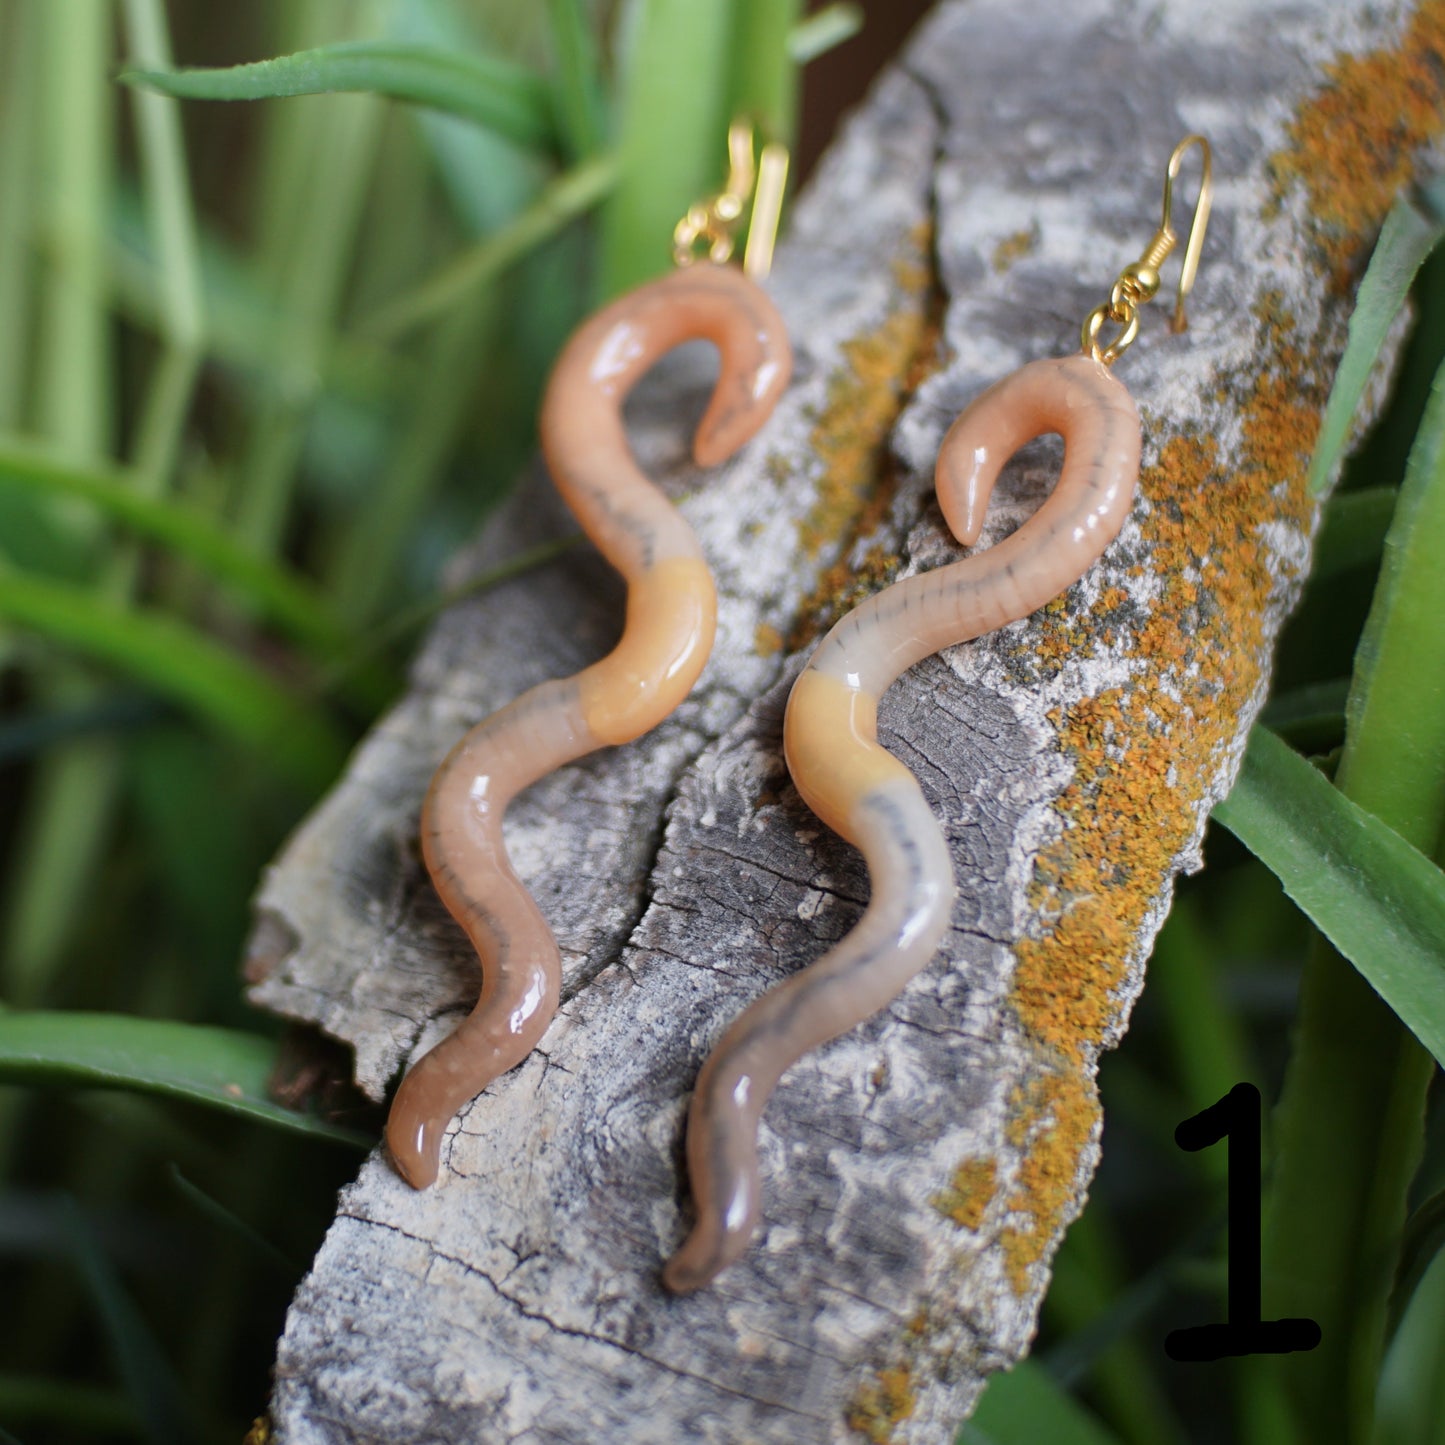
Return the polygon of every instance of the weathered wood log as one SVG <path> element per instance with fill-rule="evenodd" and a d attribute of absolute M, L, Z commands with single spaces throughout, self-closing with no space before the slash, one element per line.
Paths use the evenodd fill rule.
<path fill-rule="evenodd" d="M 448 1137 L 440 1187 L 414 1194 L 378 1156 L 362 1169 L 294 1303 L 279 1352 L 273 1415 L 282 1442 L 713 1441 L 947 1440 L 988 1377 L 1026 1350 L 1060 1234 L 1079 1209 L 1098 1154 L 1097 1058 L 1122 1032 L 1177 873 L 1197 866 L 1204 820 L 1230 782 L 1265 689 L 1273 640 L 1300 586 L 1315 517 L 1302 474 L 1343 336 L 1351 270 L 1440 107 L 1401 108 L 1391 87 L 1439 82 L 1440 3 L 1407 13 L 1364 0 L 1309 7 L 1255 0 L 1219 5 L 1084 0 L 1064 8 L 1009 0 L 944 3 L 845 131 L 796 210 L 771 286 L 796 340 L 797 379 L 762 438 L 718 475 L 686 465 L 686 439 L 708 385 L 706 357 L 667 364 L 631 409 L 641 463 L 673 488 L 715 565 L 722 600 L 718 644 L 699 690 L 653 735 L 570 767 L 528 791 L 508 815 L 509 848 L 559 937 L 567 976 L 562 1010 L 535 1057 L 485 1091 Z M 1162 304 L 1118 367 L 1145 420 L 1145 470 L 1131 520 L 1101 565 L 1042 614 L 920 665 L 885 698 L 882 739 L 915 770 L 946 828 L 961 886 L 950 935 L 935 962 L 881 1015 L 789 1072 L 763 1126 L 764 1226 L 749 1257 L 696 1297 L 667 1298 L 658 1277 L 688 1218 L 680 1133 L 689 1089 L 707 1049 L 748 1000 L 818 955 L 858 918 L 868 886 L 858 857 L 806 812 L 780 762 L 781 707 L 812 639 L 852 598 L 958 554 L 931 498 L 931 465 L 942 431 L 969 397 L 1020 363 L 1075 350 L 1080 322 L 1152 232 L 1166 156 L 1187 131 L 1206 131 L 1216 150 L 1217 205 L 1186 335 L 1168 335 Z M 263 882 L 249 967 L 253 999 L 353 1045 L 358 1083 L 373 1097 L 453 1024 L 478 987 L 471 952 L 428 888 L 414 840 L 428 774 L 462 730 L 534 682 L 574 671 L 605 651 L 621 623 L 619 584 L 582 550 L 449 611 L 419 654 L 409 695 L 380 725 Z M 458 566 L 458 576 L 570 529 L 543 476 L 535 475 Z M 1006 474 L 982 546 L 1014 529 L 1050 485 L 1051 452 L 1034 446 Z"/>

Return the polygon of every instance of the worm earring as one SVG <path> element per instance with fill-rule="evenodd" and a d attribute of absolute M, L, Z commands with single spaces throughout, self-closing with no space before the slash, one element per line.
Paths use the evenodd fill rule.
<path fill-rule="evenodd" d="M 1173 184 L 1187 148 L 1199 146 L 1203 169 L 1180 281 L 1173 329 L 1184 329 L 1183 302 L 1194 281 L 1211 199 L 1211 156 L 1203 136 L 1181 141 L 1168 162 L 1162 225 L 1140 259 L 1121 274 L 1111 296 L 1084 322 L 1082 354 L 1032 362 L 984 392 L 956 420 L 943 441 L 934 473 L 941 508 L 954 534 L 965 547 L 977 540 L 990 494 L 1003 465 L 1024 442 L 1051 431 L 1062 435 L 1066 449 L 1058 482 L 1039 510 L 1008 538 L 978 554 L 890 586 L 841 619 L 819 645 L 791 691 L 785 718 L 785 756 L 798 791 L 817 816 L 862 851 L 872 882 L 871 898 L 859 924 L 826 955 L 756 1001 L 729 1027 L 702 1067 L 688 1117 L 686 1151 L 697 1222 L 664 1271 L 664 1283 L 676 1293 L 699 1289 L 745 1251 L 759 1215 L 757 1135 L 761 1111 L 783 1072 L 805 1053 L 842 1033 L 887 1004 L 932 957 L 948 926 L 956 886 L 945 838 L 910 771 L 876 742 L 878 698 L 905 670 L 932 653 L 1029 616 L 1081 577 L 1117 535 L 1132 505 L 1142 438 L 1135 404 L 1108 368 L 1138 333 L 1138 311 L 1159 289 L 1158 267 L 1178 241 L 1171 220 Z M 1106 323 L 1119 329 L 1107 346 L 1099 338 Z"/>
<path fill-rule="evenodd" d="M 635 464 L 622 425 L 621 406 L 632 385 L 665 353 L 689 339 L 710 339 L 721 353 L 720 375 L 693 442 L 698 466 L 718 465 L 742 446 L 766 421 L 791 374 L 791 352 L 779 313 L 750 275 L 766 275 L 786 172 L 786 150 L 769 145 L 755 172 L 751 127 L 740 123 L 729 130 L 730 171 L 726 190 L 688 212 L 674 236 L 675 271 L 628 293 L 583 323 L 564 348 L 548 384 L 539 418 L 543 450 L 553 479 L 587 534 L 628 583 L 625 630 L 613 653 L 571 678 L 541 683 L 475 727 L 452 750 L 432 779 L 421 813 L 422 855 L 438 893 L 477 951 L 482 973 L 480 998 L 468 1018 L 409 1071 L 394 1098 L 385 1133 L 396 1169 L 417 1189 L 436 1181 L 443 1132 L 457 1110 L 534 1049 L 556 1010 L 560 986 L 560 956 L 551 931 L 509 861 L 502 835 L 503 813 L 516 793 L 566 763 L 600 748 L 633 740 L 667 717 L 691 690 L 711 650 L 717 616 L 714 582 L 691 527 Z M 749 196 L 754 199 L 745 271 L 726 265 Z M 707 261 L 693 264 L 697 244 L 705 244 Z"/>

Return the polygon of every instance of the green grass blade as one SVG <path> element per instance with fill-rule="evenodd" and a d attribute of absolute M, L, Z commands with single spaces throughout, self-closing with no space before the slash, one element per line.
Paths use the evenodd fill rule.
<path fill-rule="evenodd" d="M 166 346 L 152 369 L 134 440 L 133 471 L 136 486 L 149 498 L 160 499 L 173 489 L 177 464 L 200 370 L 201 352 L 186 346 Z M 113 591 L 128 598 L 135 590 L 135 578 L 127 574 L 119 581 L 112 576 Z"/>
<path fill-rule="evenodd" d="M 620 139 L 621 180 L 603 212 L 601 289 L 611 297 L 667 269 L 674 227 L 693 203 L 718 190 L 726 172 L 727 66 L 718 59 L 730 54 L 736 8 L 732 0 L 638 0 L 628 13 Z"/>
<path fill-rule="evenodd" d="M 1345 448 L 1355 415 L 1386 336 L 1402 308 L 1415 273 L 1445 232 L 1438 210 L 1436 196 L 1425 190 L 1420 196 L 1428 208 L 1429 215 L 1405 195 L 1397 199 L 1386 219 L 1359 291 L 1356 306 L 1350 321 L 1347 345 L 1331 390 L 1309 473 L 1309 487 L 1315 494 L 1323 489 Z"/>
<path fill-rule="evenodd" d="M 296 1264 L 249 1223 L 190 1180 L 172 1162 L 168 1172 L 173 1187 L 199 1214 L 224 1233 L 230 1234 L 245 1244 L 250 1254 L 293 1282 L 301 1271 Z"/>
<path fill-rule="evenodd" d="M 94 876 L 101 864 L 117 798 L 122 759 L 113 736 L 91 732 L 41 756 L 35 769 L 22 843 L 11 854 L 13 865 L 3 911 L 3 936 L 0 940 L 0 989 L 13 1003 L 29 1005 L 44 1001 L 65 969 L 67 946 L 91 896 Z M 90 679 L 72 671 L 47 693 L 47 705 L 61 708 L 84 707 L 98 695 Z"/>
<path fill-rule="evenodd" d="M 320 389 L 323 361 L 330 349 L 347 279 L 363 234 L 364 205 L 372 174 L 384 111 L 372 97 L 357 95 L 329 102 L 318 117 L 308 142 L 308 162 L 295 243 L 278 262 L 277 290 L 286 328 L 277 338 L 278 349 L 272 360 L 270 388 L 250 419 L 249 434 L 235 472 L 235 521 L 237 536 L 255 551 L 272 555 L 279 551 L 291 519 L 306 426 Z"/>
<path fill-rule="evenodd" d="M 602 94 L 597 48 L 586 10 L 580 0 L 547 0 L 555 68 L 553 95 L 559 125 L 568 155 L 575 161 L 597 155 L 606 143 L 606 120 Z"/>
<path fill-rule="evenodd" d="M 1345 728 L 1345 709 L 1350 683 L 1346 677 L 1302 685 L 1279 693 L 1269 699 L 1259 718 L 1263 726 L 1281 735 L 1297 749 L 1307 752 L 1325 752 L 1342 744 Z"/>
<path fill-rule="evenodd" d="M 1179 1081 L 1188 1114 L 1208 1107 L 1240 1081 L 1255 1076 L 1244 1023 L 1226 998 L 1218 970 L 1212 966 L 1220 953 L 1192 896 L 1177 897 L 1155 944 L 1152 982 L 1168 1026 L 1172 1073 Z M 1222 1150 L 1206 1150 L 1193 1156 L 1198 1171 L 1207 1178 L 1222 1179 L 1228 1167 Z"/>
<path fill-rule="evenodd" d="M 1098 1419 L 1069 1396 L 1042 1365 L 1026 1359 L 1007 1373 L 996 1374 L 987 1384 L 974 1415 L 962 1427 L 955 1445 L 1082 1445 L 1121 1445 L 1118 1439 Z"/>
<path fill-rule="evenodd" d="M 167 338 L 178 348 L 195 351 L 203 345 L 205 328 L 195 220 L 188 183 L 178 110 L 172 99 L 139 90 L 134 94 L 146 199 L 163 281 L 164 322 Z M 161 0 L 125 0 L 124 9 L 131 57 L 145 70 L 169 70 L 171 58 L 166 19 Z"/>
<path fill-rule="evenodd" d="M 1125 1442 L 1135 1445 L 1187 1445 L 1188 1435 L 1173 1410 L 1150 1359 L 1138 1343 L 1145 1317 L 1156 1307 L 1166 1285 L 1165 1271 L 1159 1269 L 1132 1283 L 1112 1223 L 1097 1200 L 1073 1224 L 1054 1259 L 1044 1318 L 1060 1341 L 1049 1351 L 1046 1369 L 1055 1383 L 1075 1394 L 1083 1384 Z"/>
<path fill-rule="evenodd" d="M 77 707 L 65 710 L 51 709 L 15 715 L 0 723 L 0 766 L 39 754 L 59 743 L 97 733 L 113 734 L 149 725 L 165 716 L 164 705 L 149 696 L 121 693 L 99 695 Z"/>
<path fill-rule="evenodd" d="M 1397 1315 L 1407 1307 L 1421 1280 L 1445 1247 L 1445 1191 L 1438 1191 L 1415 1208 L 1407 1221 L 1395 1285 L 1393 1301 Z"/>
<path fill-rule="evenodd" d="M 472 235 L 483 236 L 506 224 L 532 198 L 546 177 L 546 158 L 519 147 L 497 133 L 480 128 L 448 115 L 422 109 L 413 119 L 436 163 L 439 175 L 457 213 Z M 476 32 L 453 0 L 392 0 L 387 19 L 389 40 L 457 54 L 486 54 Z"/>
<path fill-rule="evenodd" d="M 43 19 L 45 120 L 42 129 L 46 165 L 41 169 L 49 183 L 49 278 L 44 299 L 43 336 L 37 373 L 39 430 L 73 455 L 87 460 L 106 453 L 113 428 L 112 399 L 115 395 L 106 293 L 104 234 L 112 155 L 108 86 L 103 82 L 109 63 L 110 17 L 108 8 L 85 0 L 54 0 L 38 10 Z"/>
<path fill-rule="evenodd" d="M 256 158 L 243 203 L 244 211 L 252 217 L 252 253 L 259 282 L 274 295 L 283 281 L 306 219 L 303 210 L 317 149 L 322 140 L 317 113 L 323 106 L 304 103 L 300 105 L 264 106 L 253 123 L 260 136 Z M 371 7 L 348 6 L 346 17 L 324 13 L 327 7 L 312 0 L 296 0 L 292 4 L 274 7 L 266 48 L 274 55 L 299 53 L 329 42 L 378 39 L 378 33 L 367 24 L 375 15 Z"/>
<path fill-rule="evenodd" d="M 269 1098 L 266 1085 L 277 1059 L 277 1045 L 273 1040 L 244 1031 L 123 1015 L 56 1011 L 0 1012 L 0 1083 L 28 1086 L 50 1085 L 122 1089 L 197 1103 L 237 1116 L 317 1138 L 364 1147 L 371 1143 L 363 1135 L 281 1107 Z"/>
<path fill-rule="evenodd" d="M 456 587 L 430 595 L 401 610 L 369 630 L 357 643 L 354 651 L 334 664 L 319 681 L 312 696 L 319 699 L 341 686 L 347 677 L 367 667 L 390 648 L 455 603 L 537 568 L 572 550 L 581 541 L 581 534 L 577 533 L 517 552 L 507 560 Z"/>
<path fill-rule="evenodd" d="M 94 576 L 99 549 L 94 538 L 82 536 L 74 517 L 60 517 L 48 498 L 19 492 L 0 483 L 0 563 L 9 563 L 28 571 L 76 582 L 87 581 Z"/>
<path fill-rule="evenodd" d="M 797 94 L 797 67 L 791 55 L 790 40 L 803 9 L 801 0 L 736 0 L 732 71 L 728 101 L 728 115 L 744 115 L 753 120 L 765 142 L 779 142 L 791 148 L 796 130 Z"/>
<path fill-rule="evenodd" d="M 377 40 L 361 40 L 338 43 L 268 60 L 219 69 L 126 70 L 118 77 L 123 83 L 146 86 L 178 98 L 237 101 L 290 97 L 338 92 L 369 92 L 458 116 L 530 149 L 551 151 L 557 142 L 546 82 L 532 72 L 494 57 Z"/>
<path fill-rule="evenodd" d="M 6 321 L 0 332 L 0 427 L 18 426 L 23 418 L 26 380 L 31 360 L 31 318 L 35 289 L 33 237 L 37 229 L 37 190 L 34 177 L 38 132 L 36 41 L 38 21 L 42 18 L 34 7 L 12 6 L 0 11 L 0 314 Z"/>
<path fill-rule="evenodd" d="M 253 664 L 172 617 L 154 612 L 124 611 L 104 605 L 82 589 L 10 572 L 0 574 L 0 616 L 84 653 L 149 686 L 229 736 L 267 756 L 278 770 L 305 787 L 319 789 L 333 778 L 345 753 L 345 742 L 321 713 L 303 710 L 289 693 Z"/>
<path fill-rule="evenodd" d="M 264 615 L 298 639 L 330 655 L 348 646 L 350 636 L 334 617 L 325 598 L 301 576 L 242 547 L 199 511 L 176 500 L 161 502 L 142 496 L 131 473 L 68 465 L 20 441 L 0 436 L 0 490 L 11 488 L 29 493 L 78 498 L 140 535 L 161 544 L 199 565 L 213 580 L 232 586 Z"/>
<path fill-rule="evenodd" d="M 484 292 L 473 295 L 427 338 L 426 369 L 415 391 L 405 428 L 394 445 L 379 487 L 341 537 L 330 571 L 329 588 L 346 618 L 359 628 L 367 622 L 387 596 L 405 542 L 425 506 L 439 486 L 461 432 L 476 412 L 476 375 L 496 326 L 496 307 L 494 293 Z"/>
<path fill-rule="evenodd" d="M 108 79 L 112 22 L 110 8 L 81 0 L 57 0 L 32 10 L 40 20 L 41 161 L 38 171 L 48 254 L 33 375 L 37 429 L 61 454 L 87 463 L 110 451 L 117 386 L 105 270 L 104 227 L 115 150 Z M 8 980 L 24 980 L 25 995 L 37 996 L 58 972 L 70 934 L 89 894 L 110 826 L 120 759 L 104 737 L 91 737 L 45 756 L 29 782 L 11 850 L 12 867 L 1 913 L 0 957 Z M 89 691 L 89 677 L 66 658 L 48 658 L 33 672 L 32 691 L 48 705 L 70 706 L 82 701 Z M 94 518 L 83 509 L 47 503 L 54 524 L 71 533 L 78 549 L 97 541 Z"/>
<path fill-rule="evenodd" d="M 788 51 L 794 63 L 803 66 L 857 35 L 862 30 L 865 20 L 862 5 L 840 0 L 815 12 L 794 26 L 788 37 Z"/>
<path fill-rule="evenodd" d="M 151 498 L 162 498 L 174 486 L 176 465 L 199 374 L 205 337 L 196 228 L 176 101 L 154 93 L 134 92 L 143 190 L 163 280 L 161 294 L 164 349 L 152 368 L 134 447 L 136 489 Z M 169 67 L 171 60 L 167 23 L 161 0 L 123 0 L 130 54 L 142 65 Z M 139 547 L 127 545 L 114 548 L 100 586 L 106 595 L 125 602 L 136 593 L 142 559 Z"/>
<path fill-rule="evenodd" d="M 54 1424 L 85 1432 L 88 1439 L 98 1435 L 119 1435 L 129 1438 L 141 1434 L 139 1419 L 132 1404 L 117 1390 L 80 1383 L 72 1380 L 0 1372 L 0 1418 L 19 1424 L 32 1420 L 47 1427 Z M 15 1438 L 0 1430 L 0 1445 Z"/>
<path fill-rule="evenodd" d="M 145 1437 L 154 1445 L 198 1445 L 203 1436 L 175 1372 L 74 1199 L 65 1198 L 60 1217 L 69 1240 L 70 1250 L 89 1290 L 120 1375 L 140 1415 Z"/>
<path fill-rule="evenodd" d="M 1371 1445 L 1441 1445 L 1445 1438 L 1445 1257 L 1437 1255 L 1419 1283 L 1389 1350 L 1380 1377 L 1376 1431 Z"/>
<path fill-rule="evenodd" d="M 1320 529 L 1315 541 L 1310 581 L 1318 583 L 1378 560 L 1394 513 L 1398 492 L 1391 486 L 1335 494 L 1325 503 Z"/>
<path fill-rule="evenodd" d="M 1391 1280 L 1402 1246 L 1409 1188 L 1421 1158 L 1428 1088 L 1437 1066 L 1400 1026 L 1419 1028 L 1369 971 L 1361 970 L 1401 1018 L 1398 1022 L 1338 960 L 1319 950 L 1310 960 L 1301 987 L 1302 1026 L 1281 1115 L 1278 1213 L 1270 1235 L 1279 1262 L 1280 1294 L 1290 1312 L 1317 1316 L 1325 1338 L 1293 1382 L 1316 1431 L 1332 1418 L 1348 1419 L 1355 1437 L 1363 1440 L 1373 1413 L 1387 1325 Z M 1420 664 L 1445 652 L 1444 592 L 1434 575 L 1445 517 L 1445 369 L 1436 375 L 1412 445 L 1369 616 L 1356 655 L 1336 784 L 1342 794 L 1424 853 L 1436 855 L 1445 821 L 1445 727 L 1429 711 L 1445 697 L 1438 666 Z M 1322 1283 L 1290 1295 L 1286 1278 L 1317 1270 Z M 1304 1115 L 1329 1117 L 1336 1137 L 1322 1142 Z M 1444 928 L 1435 938 L 1436 962 L 1445 961 Z M 1338 1064 L 1348 1049 L 1350 1071 L 1341 1077 Z"/>
<path fill-rule="evenodd" d="M 257 270 L 214 230 L 204 230 L 198 239 L 207 353 L 253 382 L 261 375 L 275 375 L 283 389 L 304 389 L 306 381 L 296 361 L 285 353 L 291 328 L 278 299 L 259 283 Z M 159 332 L 164 331 L 167 282 L 153 238 L 144 222 L 139 196 L 122 187 L 112 212 L 109 277 L 118 310 L 138 325 Z M 324 383 L 373 407 L 410 373 L 407 359 L 371 344 L 338 337 L 321 362 Z"/>
<path fill-rule="evenodd" d="M 617 184 L 618 169 L 615 157 L 603 156 L 586 162 L 557 178 L 521 214 L 413 289 L 387 305 L 360 328 L 374 339 L 391 340 L 421 323 L 451 314 L 458 304 L 496 278 L 569 224 L 598 205 Z"/>
<path fill-rule="evenodd" d="M 1437 1059 L 1445 1060 L 1445 873 L 1387 825 L 1352 801 L 1265 728 L 1253 729 L 1237 785 L 1213 815 L 1278 876 L 1287 893 L 1336 948 L 1350 961 Z"/>
<path fill-rule="evenodd" d="M 1445 671 L 1441 650 L 1445 640 L 1445 498 L 1445 365 L 1437 373 L 1409 459 L 1394 518 L 1385 542 L 1383 565 L 1357 655 L 1346 714 L 1350 744 L 1342 763 L 1339 785 L 1363 806 L 1389 820 L 1394 828 L 1427 853 L 1434 853 L 1445 817 Z"/>

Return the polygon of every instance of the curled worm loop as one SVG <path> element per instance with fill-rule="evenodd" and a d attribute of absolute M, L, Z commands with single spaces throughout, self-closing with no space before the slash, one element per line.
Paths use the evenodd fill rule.
<path fill-rule="evenodd" d="M 791 692 L 785 720 L 785 754 L 796 786 L 811 810 L 864 854 L 872 885 L 870 901 L 858 925 L 827 954 L 757 1000 L 731 1024 L 702 1067 L 688 1118 L 686 1151 L 697 1222 L 664 1271 L 664 1282 L 677 1293 L 701 1288 L 745 1251 L 759 1215 L 757 1132 L 762 1109 L 782 1073 L 804 1053 L 841 1034 L 885 1005 L 932 957 L 947 927 L 955 890 L 947 843 L 911 772 L 876 742 L 878 698 L 903 671 L 930 654 L 1027 616 L 1060 594 L 1084 573 L 1118 533 L 1131 505 L 1140 457 L 1139 417 L 1127 390 L 1090 356 L 1032 362 L 983 393 L 953 424 L 937 457 L 936 484 L 944 516 L 962 544 L 976 542 L 992 487 L 1004 463 L 1026 440 L 1051 431 L 1062 434 L 1066 448 L 1060 477 L 1045 503 L 1014 534 L 983 552 L 888 587 L 840 620 L 821 642 Z"/>
<path fill-rule="evenodd" d="M 712 579 L 690 526 L 636 465 L 627 443 L 620 410 L 627 392 L 660 356 L 686 340 L 710 339 L 721 353 L 720 375 L 693 442 L 698 465 L 716 465 L 745 443 L 765 422 L 790 375 L 791 357 L 782 321 L 764 293 L 735 268 L 697 264 L 631 291 L 586 321 L 567 343 L 549 382 L 541 413 L 542 444 L 553 478 L 587 534 L 628 582 L 626 621 L 621 640 L 608 656 L 571 678 L 545 682 L 522 695 L 464 735 L 434 775 L 421 812 L 423 856 L 438 893 L 477 951 L 482 971 L 481 996 L 468 1018 L 409 1071 L 394 1098 L 385 1134 L 398 1171 L 417 1189 L 437 1178 L 442 1133 L 457 1110 L 532 1051 L 556 1011 L 561 963 L 551 931 L 512 867 L 502 837 L 502 817 L 511 799 L 532 782 L 597 748 L 637 738 L 667 716 L 691 689 L 710 653 L 717 603 Z"/>

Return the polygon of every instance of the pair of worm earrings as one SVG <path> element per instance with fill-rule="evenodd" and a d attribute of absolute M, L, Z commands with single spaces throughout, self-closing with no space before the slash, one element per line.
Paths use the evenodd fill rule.
<path fill-rule="evenodd" d="M 912 773 L 876 742 L 877 700 L 904 671 L 930 654 L 1031 615 L 1078 580 L 1116 537 L 1131 506 L 1140 461 L 1141 428 L 1133 399 L 1108 368 L 1137 335 L 1139 308 L 1159 290 L 1159 265 L 1173 248 L 1172 187 L 1187 149 L 1198 146 L 1203 170 L 1179 282 L 1174 328 L 1183 329 L 1183 301 L 1194 281 L 1211 199 L 1211 153 L 1203 136 L 1187 136 L 1168 161 L 1161 229 L 1083 325 L 1081 354 L 1032 362 L 982 393 L 955 421 L 942 443 L 934 476 L 943 515 L 962 546 L 976 542 L 993 485 L 1007 459 L 1032 437 L 1055 431 L 1065 439 L 1063 469 L 1049 498 L 1021 528 L 984 552 L 891 585 L 842 618 L 824 638 L 792 689 L 785 716 L 785 758 L 801 797 L 822 820 L 863 852 L 872 896 L 858 926 L 825 955 L 758 999 L 731 1024 L 702 1066 L 691 1103 L 685 1143 L 696 1221 L 662 1275 L 676 1293 L 701 1288 L 744 1252 L 759 1216 L 758 1130 L 760 1115 L 781 1074 L 800 1057 L 885 1006 L 931 958 L 947 928 L 956 886 L 946 843 Z M 442 901 L 473 942 L 482 970 L 480 997 L 469 1017 L 406 1074 L 391 1108 L 385 1137 L 398 1171 L 417 1189 L 435 1182 L 443 1133 L 456 1111 L 533 1050 L 554 1015 L 560 991 L 560 955 L 548 926 L 509 862 L 501 829 L 512 796 L 568 761 L 641 736 L 669 714 L 695 685 L 714 640 L 716 601 L 712 577 L 691 527 L 634 464 L 619 415 L 626 393 L 660 356 L 687 339 L 710 339 L 721 353 L 720 376 L 694 441 L 696 463 L 715 466 L 761 428 L 790 378 L 791 356 L 780 315 L 749 274 L 765 274 L 787 160 L 780 147 L 765 148 L 755 177 L 750 129 L 733 127 L 728 189 L 684 218 L 674 239 L 679 269 L 624 296 L 585 322 L 566 345 L 545 393 L 540 432 L 551 475 L 590 538 L 628 583 L 625 632 L 613 653 L 573 677 L 536 686 L 469 731 L 435 772 L 421 812 L 423 857 Z M 746 199 L 756 193 L 745 269 L 725 265 Z M 691 264 L 701 242 L 708 262 Z"/>

